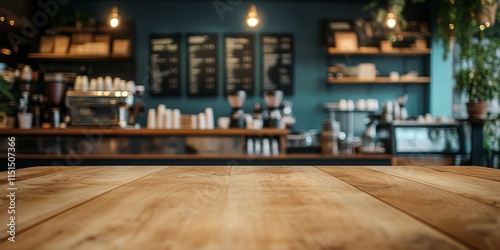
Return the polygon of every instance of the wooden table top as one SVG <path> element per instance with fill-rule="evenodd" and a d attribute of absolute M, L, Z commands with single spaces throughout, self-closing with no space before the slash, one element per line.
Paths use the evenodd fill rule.
<path fill-rule="evenodd" d="M 1 223 L 0 249 L 311 249 L 500 249 L 500 170 L 475 167 L 233 167 L 226 166 L 184 167 L 112 167 L 35 167 L 16 170 L 15 186 L 8 185 L 5 171 L 1 174 L 0 186 L 5 194 L 0 196 Z M 15 187 L 16 243 L 9 241 L 7 231 L 9 199 L 8 187 Z"/>

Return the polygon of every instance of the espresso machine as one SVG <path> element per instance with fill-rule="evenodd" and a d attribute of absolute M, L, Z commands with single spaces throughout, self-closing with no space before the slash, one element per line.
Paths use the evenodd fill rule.
<path fill-rule="evenodd" d="M 66 92 L 66 105 L 71 111 L 71 126 L 88 126 L 111 127 L 118 127 L 125 128 L 127 125 L 128 112 L 134 101 L 134 94 L 130 91 L 77 91 L 71 90 Z"/>
<path fill-rule="evenodd" d="M 264 94 L 264 98 L 266 103 L 268 107 L 268 113 L 264 118 L 264 127 L 271 128 L 283 128 L 282 119 L 280 108 L 281 103 L 283 98 L 283 92 L 279 90 L 274 90 L 272 91 L 265 91 Z"/>
<path fill-rule="evenodd" d="M 233 91 L 228 93 L 227 95 L 228 101 L 231 107 L 232 107 L 232 111 L 230 115 L 230 123 L 229 127 L 234 128 L 245 128 L 246 124 L 243 111 L 242 108 L 246 98 L 246 92 L 242 90 L 237 90 L 239 91 Z"/>

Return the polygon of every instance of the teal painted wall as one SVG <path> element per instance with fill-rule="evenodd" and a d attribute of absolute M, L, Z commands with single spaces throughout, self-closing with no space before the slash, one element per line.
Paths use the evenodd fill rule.
<path fill-rule="evenodd" d="M 220 19 L 213 5 L 213 1 L 138 1 L 134 0 L 117 2 L 109 1 L 83 1 L 73 0 L 64 9 L 78 9 L 92 13 L 99 19 L 106 19 L 111 6 L 117 5 L 121 16 L 125 19 L 133 18 L 136 28 L 136 41 L 135 54 L 137 62 L 137 83 L 148 85 L 149 33 L 219 33 L 219 44 L 222 48 L 222 37 L 225 32 L 246 32 L 255 33 L 257 42 L 261 33 L 270 32 L 294 33 L 295 37 L 295 96 L 284 98 L 294 103 L 293 111 L 297 121 L 295 128 L 300 129 L 320 128 L 322 119 L 328 117 L 321 107 L 323 102 L 336 102 L 340 99 L 359 99 L 376 98 L 381 103 L 395 99 L 399 94 L 409 94 L 408 110 L 411 117 L 430 111 L 445 113 L 446 107 L 437 95 L 432 95 L 429 102 L 429 87 L 420 85 L 327 85 L 326 80 L 326 70 L 330 63 L 334 61 L 355 65 L 359 62 L 375 62 L 382 76 L 394 70 L 404 73 L 410 70 L 419 70 L 424 76 L 444 69 L 440 68 L 430 70 L 426 68 L 428 63 L 416 58 L 379 58 L 375 57 L 359 58 L 327 58 L 326 47 L 320 43 L 320 19 L 351 19 L 357 17 L 367 18 L 367 14 L 360 10 L 366 1 L 343 2 L 269 1 L 256 2 L 262 25 L 253 31 L 244 25 L 244 20 L 250 1 L 242 1 L 230 11 L 224 13 L 224 20 Z M 229 115 L 230 109 L 223 94 L 223 70 L 219 70 L 219 95 L 215 97 L 187 97 L 185 93 L 186 79 L 186 53 L 184 45 L 182 52 L 182 77 L 183 95 L 179 97 L 145 97 L 145 103 L 148 108 L 154 108 L 160 103 L 172 108 L 180 108 L 183 113 L 199 113 L 207 106 L 213 107 L 216 117 Z M 254 97 L 247 100 L 245 107 L 245 112 L 251 112 L 253 103 L 257 101 L 262 102 L 260 81 L 258 80 Z M 256 43 L 256 68 L 255 79 L 260 79 L 260 47 Z M 430 87 L 432 91 L 443 91 L 447 88 L 444 84 L 439 87 Z M 434 56 L 425 60 L 436 61 Z M 218 69 L 223 69 L 222 59 Z M 219 58 L 223 57 L 221 48 Z M 363 123 L 357 125 L 363 127 Z"/>

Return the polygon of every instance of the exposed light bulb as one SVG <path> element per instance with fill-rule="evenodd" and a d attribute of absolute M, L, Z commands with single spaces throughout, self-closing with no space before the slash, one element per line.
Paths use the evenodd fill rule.
<path fill-rule="evenodd" d="M 5 16 L 0 16 L 0 21 L 3 22 L 5 21 Z"/>
<path fill-rule="evenodd" d="M 246 20 L 247 25 L 252 28 L 256 27 L 259 23 L 259 18 L 257 12 L 256 6 L 253 4 L 251 4 L 249 8 Z"/>
<path fill-rule="evenodd" d="M 15 22 L 14 20 L 10 20 L 9 23 L 11 26 L 14 26 Z"/>
<path fill-rule="evenodd" d="M 386 20 L 386 24 L 388 27 L 392 29 L 393 28 L 396 26 L 396 21 L 395 14 L 393 13 L 388 13 Z"/>
<path fill-rule="evenodd" d="M 109 22 L 110 27 L 115 28 L 119 26 L 120 22 L 120 18 L 118 14 L 118 8 L 115 6 L 114 6 L 111 11 L 109 17 Z"/>

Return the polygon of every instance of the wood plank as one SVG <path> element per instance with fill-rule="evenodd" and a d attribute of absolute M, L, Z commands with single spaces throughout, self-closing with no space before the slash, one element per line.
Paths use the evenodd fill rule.
<path fill-rule="evenodd" d="M 442 189 L 449 192 L 464 196 L 477 201 L 500 208 L 500 182 L 492 181 L 470 176 L 466 176 L 461 174 L 441 171 L 436 171 L 432 169 L 424 167 L 406 166 L 396 166 L 391 168 L 383 167 L 366 167 L 374 170 L 405 178 L 438 188 Z"/>
<path fill-rule="evenodd" d="M 39 166 L 41 167 L 35 167 L 19 169 L 15 169 L 15 181 L 17 182 L 30 179 L 47 175 L 51 174 L 58 173 L 65 171 L 70 171 L 71 169 L 67 167 L 62 166 L 52 167 L 45 167 Z M 4 185 L 8 182 L 8 178 L 0 178 L 0 185 Z M 6 174 L 7 176 L 7 172 L 3 172 Z M 21 158 L 23 157 L 19 157 L 17 158 Z"/>
<path fill-rule="evenodd" d="M 21 175 L 32 175 L 32 178 L 16 181 L 16 223 L 17 225 L 16 230 L 18 233 L 38 223 L 116 188 L 122 185 L 138 179 L 165 168 L 166 167 L 66 167 L 69 171 L 60 171 L 53 173 L 46 174 L 39 173 L 45 169 L 48 173 L 54 170 L 52 167 L 29 168 L 19 170 Z M 6 195 L 0 196 L 0 208 L 7 210 L 9 199 Z M 8 234 L 1 234 L 1 239 L 5 240 Z M 3 184 L 0 189 L 6 190 L 7 186 Z"/>
<path fill-rule="evenodd" d="M 433 248 L 438 249 L 466 249 L 464 246 L 398 210 L 317 169 L 310 167 L 171 167 L 116 189 L 21 233 L 15 246 L 24 249 L 37 248 L 80 249 L 123 248 L 130 249 L 147 248 L 166 249 L 413 249 Z M 0 247 L 6 246 L 7 242 L 3 242 Z"/>
<path fill-rule="evenodd" d="M 469 245 L 479 249 L 500 249 L 500 211 L 495 207 L 491 206 L 439 189 L 388 174 L 366 168 L 356 167 L 346 168 L 320 167 L 320 169 L 371 195 L 444 232 Z"/>
<path fill-rule="evenodd" d="M 265 156 L 261 155 L 233 154 L 232 155 L 228 154 L 94 154 L 90 155 L 79 155 L 79 159 L 125 159 L 138 160 L 143 159 L 147 160 L 160 159 L 237 159 L 244 160 L 246 159 L 250 160 L 255 159 L 261 160 L 268 159 L 274 160 L 275 159 L 366 159 L 385 159 L 389 160 L 392 156 L 388 154 L 366 154 L 344 155 L 333 155 L 311 154 L 285 154 Z M 58 159 L 63 160 L 69 157 L 66 155 L 53 155 L 31 154 L 24 154 L 15 156 L 19 159 L 51 159 L 56 160 Z"/>
<path fill-rule="evenodd" d="M 450 172 L 457 173 L 470 176 L 486 179 L 500 182 L 500 169 L 496 169 L 484 167 L 459 166 L 431 166 L 433 167 L 428 167 L 438 171 L 445 171 Z"/>

